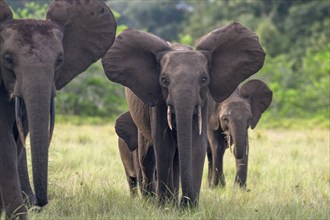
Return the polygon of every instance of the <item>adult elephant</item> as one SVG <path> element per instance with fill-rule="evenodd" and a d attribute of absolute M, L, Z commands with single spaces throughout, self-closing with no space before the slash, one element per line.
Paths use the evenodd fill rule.
<path fill-rule="evenodd" d="M 239 88 L 228 98 L 224 101 L 213 105 L 211 116 L 209 120 L 208 137 L 209 144 L 208 149 L 209 171 L 208 176 L 209 184 L 212 188 L 219 185 L 224 186 L 225 184 L 225 177 L 223 173 L 223 157 L 226 149 L 232 146 L 236 164 L 236 171 L 235 184 L 245 189 L 246 185 L 248 162 L 248 153 L 249 149 L 248 136 L 248 130 L 250 126 L 253 130 L 255 128 L 262 114 L 268 107 L 271 103 L 272 99 L 272 92 L 265 83 L 260 80 L 254 79 L 247 82 Z"/>
<path fill-rule="evenodd" d="M 36 205 L 43 206 L 47 204 L 48 150 L 54 127 L 54 99 L 56 91 L 62 88 L 77 75 L 85 70 L 93 63 L 105 54 L 112 44 L 115 38 L 116 24 L 114 17 L 110 9 L 100 0 L 56 0 L 48 7 L 46 20 L 26 19 L 13 19 L 12 13 L 5 0 L 0 0 L 0 62 L 1 66 L 0 73 L 0 193 L 0 212 L 4 210 L 7 216 L 13 216 L 20 213 L 22 218 L 26 217 L 26 210 L 23 201 L 17 169 L 17 158 L 16 137 L 20 136 L 20 141 L 24 144 L 27 131 L 29 131 L 32 158 L 33 182 L 36 198 Z"/>
<path fill-rule="evenodd" d="M 209 91 L 215 100 L 222 101 L 228 97 L 236 88 L 240 82 L 258 71 L 263 65 L 265 54 L 255 34 L 241 24 L 235 22 L 211 32 L 200 39 L 196 46 L 196 51 L 189 47 L 175 44 L 171 46 L 164 40 L 154 35 L 133 29 L 128 29 L 122 32 L 116 39 L 113 45 L 102 60 L 106 75 L 110 80 L 126 86 L 128 106 L 132 117 L 138 129 L 154 148 L 155 153 L 157 176 L 157 193 L 161 202 L 177 198 L 179 183 L 181 179 L 182 196 L 180 204 L 184 207 L 197 204 L 201 185 L 202 175 L 207 145 L 208 97 Z"/>

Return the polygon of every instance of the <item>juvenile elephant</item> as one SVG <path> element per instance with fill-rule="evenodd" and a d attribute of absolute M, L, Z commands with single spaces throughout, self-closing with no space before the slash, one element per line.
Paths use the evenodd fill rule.
<path fill-rule="evenodd" d="M 108 78 L 127 87 L 126 96 L 131 116 L 139 131 L 150 144 L 155 153 L 157 176 L 157 192 L 160 202 L 177 198 L 179 189 L 179 180 L 181 180 L 182 195 L 180 205 L 184 207 L 197 205 L 201 184 L 203 168 L 207 147 L 208 95 L 209 91 L 213 98 L 219 102 L 224 100 L 235 90 L 239 83 L 258 71 L 263 65 L 265 53 L 258 41 L 258 37 L 251 31 L 239 23 L 235 22 L 224 27 L 214 30 L 200 39 L 196 46 L 196 50 L 186 46 L 176 44 L 172 46 L 162 39 L 154 35 L 133 29 L 128 29 L 122 32 L 116 39 L 113 45 L 102 60 L 103 67 Z"/>
<path fill-rule="evenodd" d="M 118 136 L 118 144 L 120 155 L 124 168 L 129 187 L 131 195 L 134 196 L 137 194 L 137 187 L 139 183 L 141 186 L 141 171 L 139 161 L 139 157 L 137 148 L 138 144 L 138 132 L 137 128 L 134 123 L 129 112 L 125 112 L 116 119 L 115 126 L 115 130 Z"/>
<path fill-rule="evenodd" d="M 272 92 L 264 82 L 255 79 L 249 81 L 243 85 L 240 89 L 236 89 L 232 95 L 224 101 L 215 104 L 209 121 L 208 132 L 208 139 L 209 143 L 208 148 L 209 171 L 208 175 L 209 185 L 212 187 L 219 185 L 225 186 L 225 177 L 223 173 L 223 158 L 226 148 L 231 147 L 236 161 L 236 171 L 235 184 L 241 187 L 245 188 L 246 184 L 248 164 L 248 154 L 249 150 L 248 135 L 248 127 L 255 128 L 262 114 L 268 107 L 271 103 L 272 99 Z"/>
<path fill-rule="evenodd" d="M 119 137 L 119 147 L 121 155 L 121 158 L 125 168 L 125 171 L 130 170 L 132 174 L 133 168 L 134 168 L 137 181 L 140 185 L 141 192 L 143 196 L 152 195 L 155 193 L 155 162 L 154 149 L 151 142 L 151 138 L 143 135 L 151 132 L 150 130 L 149 132 L 143 131 L 144 132 L 139 131 L 134 122 L 130 113 L 131 112 L 126 112 L 120 115 L 116 121 L 115 128 L 116 132 Z M 140 119 L 142 118 L 149 117 L 147 111 L 141 112 L 146 115 L 140 115 Z M 133 162 L 127 162 L 127 158 L 133 158 Z M 128 180 L 131 189 L 130 179 Z"/>
<path fill-rule="evenodd" d="M 22 214 L 22 218 L 26 218 L 26 209 L 24 205 L 17 168 L 18 164 L 17 157 L 17 146 L 24 145 L 27 132 L 29 131 L 32 157 L 33 182 L 36 199 L 36 205 L 42 206 L 47 205 L 48 150 L 54 127 L 54 99 L 56 91 L 62 88 L 77 75 L 85 70 L 93 63 L 104 55 L 114 41 L 116 28 L 116 22 L 110 9 L 100 0 L 55 0 L 49 6 L 45 20 L 27 19 L 13 19 L 12 13 L 5 0 L 0 0 L 0 109 L 0 215 L 3 209 L 8 217 L 12 216 L 16 213 Z"/>

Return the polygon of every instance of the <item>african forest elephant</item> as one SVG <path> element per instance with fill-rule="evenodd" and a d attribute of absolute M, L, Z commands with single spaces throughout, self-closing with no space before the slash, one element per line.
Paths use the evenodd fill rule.
<path fill-rule="evenodd" d="M 272 100 L 272 92 L 264 82 L 255 79 L 247 82 L 240 88 L 235 90 L 233 94 L 223 102 L 217 103 L 214 106 L 211 116 L 209 120 L 208 137 L 209 142 L 208 151 L 209 169 L 208 178 L 210 186 L 213 187 L 220 185 L 225 186 L 225 178 L 223 172 L 223 159 L 224 153 L 227 148 L 232 146 L 234 155 L 236 162 L 236 171 L 235 184 L 245 189 L 246 185 L 248 162 L 248 153 L 249 149 L 248 136 L 248 127 L 255 128 L 262 114 L 269 106 Z"/>
<path fill-rule="evenodd" d="M 137 187 L 139 183 L 141 186 L 141 171 L 139 161 L 139 157 L 137 148 L 138 144 L 138 132 L 137 128 L 134 123 L 129 112 L 125 112 L 117 118 L 115 125 L 115 130 L 118 136 L 118 144 L 120 155 L 124 168 L 126 176 L 129 186 L 131 195 L 134 196 L 137 194 Z"/>
<path fill-rule="evenodd" d="M 131 116 L 130 112 L 125 112 L 117 118 L 115 126 L 116 133 L 120 137 L 119 142 L 119 147 L 122 161 L 124 165 L 127 174 L 127 169 L 132 170 L 132 164 L 126 163 L 127 157 L 133 157 L 134 163 L 135 174 L 137 178 L 137 181 L 140 185 L 141 192 L 143 196 L 153 195 L 155 191 L 155 160 L 154 149 L 149 137 L 143 135 L 150 133 L 150 129 L 148 132 L 145 130 L 141 133 L 141 127 L 139 131 Z M 141 115 L 140 119 L 144 118 L 149 117 L 146 111 L 143 111 Z M 146 105 L 146 110 L 149 108 Z M 121 143 L 123 139 L 124 143 Z M 130 154 L 126 151 L 128 150 Z"/>
<path fill-rule="evenodd" d="M 235 22 L 222 28 L 214 30 L 200 39 L 196 46 L 196 50 L 186 46 L 175 44 L 171 46 L 164 40 L 154 35 L 133 29 L 124 30 L 116 39 L 113 45 L 102 60 L 106 75 L 110 80 L 126 86 L 126 97 L 131 115 L 139 131 L 147 140 L 153 148 L 155 153 L 157 176 L 157 193 L 161 203 L 168 199 L 176 201 L 179 188 L 179 180 L 181 180 L 182 197 L 180 205 L 184 207 L 197 204 L 201 185 L 203 167 L 207 147 L 208 95 L 209 91 L 213 98 L 219 102 L 224 100 L 235 90 L 239 83 L 258 71 L 263 65 L 265 53 L 258 41 L 258 37 L 251 31 L 239 23 Z"/>
<path fill-rule="evenodd" d="M 23 203 L 17 168 L 16 144 L 19 138 L 24 145 L 26 132 L 29 131 L 31 148 L 33 177 L 33 182 L 36 198 L 36 205 L 43 206 L 47 204 L 48 150 L 54 126 L 54 99 L 56 91 L 62 88 L 77 75 L 85 70 L 93 63 L 105 54 L 115 40 L 116 22 L 112 13 L 102 0 L 54 0 L 49 6 L 45 20 L 27 19 L 13 19 L 12 12 L 4 0 L 0 0 L 0 62 L 1 66 L 0 73 L 0 189 L 1 196 L 0 203 L 0 212 L 5 210 L 7 217 L 19 213 L 26 217 L 26 209 Z M 28 124 L 28 129 L 23 128 Z"/>

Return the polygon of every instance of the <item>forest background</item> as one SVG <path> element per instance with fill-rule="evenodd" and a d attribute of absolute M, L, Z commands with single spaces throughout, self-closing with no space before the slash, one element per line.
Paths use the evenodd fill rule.
<path fill-rule="evenodd" d="M 330 2 L 326 0 L 180 0 L 109 0 L 105 2 L 114 10 L 118 25 L 117 34 L 127 27 L 131 27 L 149 32 L 157 35 L 168 41 L 186 44 L 193 46 L 198 38 L 217 28 L 221 27 L 233 21 L 238 21 L 257 33 L 267 54 L 264 66 L 253 78 L 263 79 L 273 91 L 273 101 L 262 120 L 266 121 L 269 126 L 292 126 L 292 121 L 300 122 L 298 126 L 303 126 L 302 122 L 309 125 L 329 128 L 330 102 Z M 123 87 L 108 80 L 103 71 L 100 61 L 98 61 L 66 87 L 57 93 L 57 115 L 82 116 L 86 118 L 107 118 L 111 121 L 127 109 Z M 52 0 L 6 0 L 14 11 L 16 18 L 44 18 L 49 4 Z"/>

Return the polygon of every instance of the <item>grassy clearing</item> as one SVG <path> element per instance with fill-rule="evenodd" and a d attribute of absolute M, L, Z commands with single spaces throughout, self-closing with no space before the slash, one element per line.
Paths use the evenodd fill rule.
<path fill-rule="evenodd" d="M 170 206 L 159 207 L 153 199 L 130 198 L 129 192 L 117 146 L 117 140 L 112 123 L 95 123 L 91 124 L 81 123 L 70 124 L 62 122 L 56 125 L 53 139 L 50 150 L 49 191 L 50 202 L 40 213 L 30 212 L 30 219 L 236 219 L 240 218 L 249 219 L 330 219 L 330 174 L 329 129 L 305 129 L 291 130 L 260 128 L 250 131 L 250 154 L 248 184 L 248 192 L 242 191 L 233 187 L 235 172 L 234 158 L 228 150 L 225 155 L 225 171 L 227 187 L 213 190 L 208 187 L 207 180 L 207 165 L 205 169 L 200 201 L 200 206 L 194 210 L 180 211 Z"/>

